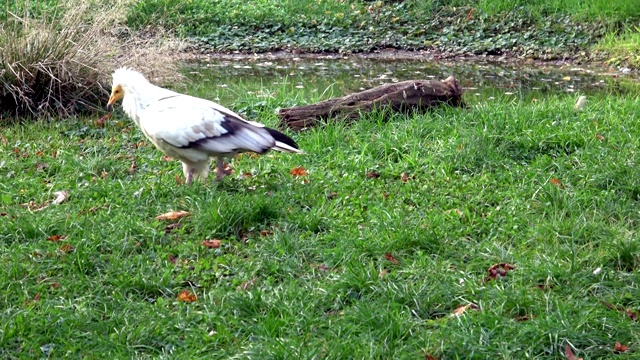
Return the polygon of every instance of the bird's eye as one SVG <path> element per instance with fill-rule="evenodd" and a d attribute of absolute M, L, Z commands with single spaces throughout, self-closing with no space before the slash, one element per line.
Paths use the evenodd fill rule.
<path fill-rule="evenodd" d="M 119 94 L 120 92 L 120 90 L 115 90 L 114 92 L 115 94 Z"/>

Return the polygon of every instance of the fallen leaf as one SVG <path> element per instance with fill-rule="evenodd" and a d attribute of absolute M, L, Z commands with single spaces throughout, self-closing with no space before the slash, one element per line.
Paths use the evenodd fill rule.
<path fill-rule="evenodd" d="M 183 177 L 182 177 L 178 174 L 176 174 L 175 177 L 176 183 L 179 185 L 183 185 L 185 181 Z"/>
<path fill-rule="evenodd" d="M 605 140 L 604 136 L 603 136 L 600 134 L 596 134 L 595 136 L 597 140 L 601 141 L 601 142 Z"/>
<path fill-rule="evenodd" d="M 581 358 L 577 358 L 574 354 L 569 344 L 567 344 L 565 348 L 565 356 L 567 360 L 584 360 Z"/>
<path fill-rule="evenodd" d="M 67 238 L 67 236 L 61 235 L 63 236 L 57 235 L 52 235 L 45 240 L 53 242 L 58 242 Z"/>
<path fill-rule="evenodd" d="M 498 264 L 492 265 L 488 270 L 488 275 L 485 279 L 485 282 L 489 281 L 492 279 L 496 279 L 499 277 L 504 277 L 506 276 L 508 271 L 510 270 L 514 270 L 516 266 L 506 263 L 500 263 Z"/>
<path fill-rule="evenodd" d="M 587 100 L 586 96 L 580 96 L 577 100 L 574 106 L 574 109 L 577 110 L 581 110 L 586 106 L 587 102 Z"/>
<path fill-rule="evenodd" d="M 33 299 L 28 300 L 23 303 L 27 306 L 28 306 L 33 304 L 41 300 L 41 294 L 39 293 L 35 295 Z"/>
<path fill-rule="evenodd" d="M 466 17 L 465 21 L 467 22 L 471 20 L 474 10 L 475 9 L 471 8 Z"/>
<path fill-rule="evenodd" d="M 332 192 L 326 197 L 331 200 L 336 198 L 338 195 L 338 193 L 334 192 Z"/>
<path fill-rule="evenodd" d="M 570 81 L 571 79 L 571 77 L 570 76 L 566 76 L 561 79 L 564 81 Z"/>
<path fill-rule="evenodd" d="M 178 294 L 177 299 L 179 301 L 189 303 L 197 300 L 197 296 L 190 291 L 188 290 L 183 290 Z"/>
<path fill-rule="evenodd" d="M 390 253 L 385 253 L 385 258 L 389 261 L 394 264 L 399 264 L 399 261 Z"/>
<path fill-rule="evenodd" d="M 169 261 L 173 264 L 177 264 L 178 257 L 171 254 L 169 254 L 168 257 Z"/>
<path fill-rule="evenodd" d="M 380 176 L 381 175 L 377 172 L 373 171 L 366 173 L 366 177 L 371 178 L 379 178 Z"/>
<path fill-rule="evenodd" d="M 297 177 L 301 176 L 305 176 L 307 175 L 307 171 L 302 167 L 301 166 L 299 167 L 293 167 L 295 168 L 291 169 L 290 174 Z"/>
<path fill-rule="evenodd" d="M 328 267 L 326 265 L 322 264 L 321 264 L 317 266 L 317 269 L 321 271 L 327 271 L 328 269 Z"/>
<path fill-rule="evenodd" d="M 205 247 L 212 248 L 219 248 L 221 245 L 221 240 L 215 239 L 211 239 L 213 240 L 203 240 L 202 243 Z"/>
<path fill-rule="evenodd" d="M 532 320 L 531 319 L 535 317 L 532 315 L 520 315 L 516 316 L 515 320 L 520 322 Z"/>
<path fill-rule="evenodd" d="M 384 269 L 380 270 L 380 271 L 378 275 L 379 279 L 383 279 L 385 277 L 389 274 L 389 271 L 385 269 Z"/>
<path fill-rule="evenodd" d="M 37 163 L 36 166 L 36 171 L 38 171 L 46 169 L 49 165 L 46 163 Z"/>
<path fill-rule="evenodd" d="M 236 290 L 239 291 L 247 291 L 256 283 L 257 279 L 255 277 L 247 281 L 244 281 L 241 285 L 237 286 Z"/>
<path fill-rule="evenodd" d="M 50 286 L 54 289 L 57 289 L 61 287 L 60 283 L 56 282 L 52 282 Z"/>
<path fill-rule="evenodd" d="M 400 177 L 401 181 L 405 183 L 409 180 L 409 176 L 405 173 L 403 172 Z"/>
<path fill-rule="evenodd" d="M 165 233 L 170 233 L 174 230 L 181 228 L 182 224 L 180 223 L 171 223 L 165 227 Z"/>
<path fill-rule="evenodd" d="M 64 244 L 60 247 L 60 251 L 65 254 L 67 254 L 73 252 L 75 249 L 72 245 L 67 243 L 68 244 Z"/>
<path fill-rule="evenodd" d="M 108 113 L 98 119 L 96 122 L 96 124 L 99 128 L 100 127 L 104 126 L 105 122 L 112 117 L 113 113 Z"/>
<path fill-rule="evenodd" d="M 8 145 L 7 144 L 7 141 L 4 135 L 0 135 L 0 143 L 4 146 Z"/>
<path fill-rule="evenodd" d="M 54 191 L 55 198 L 52 202 L 52 204 L 58 205 L 62 203 L 67 200 L 69 196 L 69 192 L 67 191 L 56 191 L 55 193 Z"/>
<path fill-rule="evenodd" d="M 167 155 L 164 155 L 160 158 L 164 161 L 172 161 L 173 159 L 173 158 Z"/>
<path fill-rule="evenodd" d="M 630 318 L 635 321 L 638 319 L 638 313 L 629 308 L 624 309 L 626 308 L 620 306 L 616 306 L 610 303 L 604 302 L 606 301 L 601 301 L 601 303 L 608 307 L 610 309 L 618 311 L 623 313 Z"/>
<path fill-rule="evenodd" d="M 560 179 L 556 178 L 551 178 L 550 181 L 551 184 L 561 189 L 564 189 L 565 187 Z"/>
<path fill-rule="evenodd" d="M 628 347 L 627 346 L 622 344 L 618 342 L 616 342 L 614 346 L 614 352 L 617 353 L 623 353 L 627 351 L 628 349 Z"/>
<path fill-rule="evenodd" d="M 133 175 L 136 169 L 136 163 L 134 162 L 132 162 L 128 170 L 128 174 L 131 175 Z"/>
<path fill-rule="evenodd" d="M 440 359 L 430 354 L 426 354 L 426 356 L 425 360 L 438 360 Z"/>
<path fill-rule="evenodd" d="M 245 172 L 242 174 L 243 178 L 248 178 L 253 176 L 254 175 L 250 172 Z"/>
<path fill-rule="evenodd" d="M 274 231 L 266 229 L 268 230 L 261 230 L 260 232 L 260 236 L 261 236 L 265 237 L 273 234 L 273 232 Z"/>
<path fill-rule="evenodd" d="M 158 220 L 176 220 L 190 215 L 190 213 L 186 211 L 172 211 L 159 215 L 154 219 Z"/>
<path fill-rule="evenodd" d="M 470 304 L 460 306 L 455 309 L 452 313 L 451 315 L 457 317 L 461 316 L 462 315 L 469 309 L 479 310 L 478 309 L 480 308 L 478 306 L 472 303 L 468 303 Z"/>
<path fill-rule="evenodd" d="M 0 212 L 0 216 L 2 216 L 3 217 L 9 215 L 5 212 Z"/>

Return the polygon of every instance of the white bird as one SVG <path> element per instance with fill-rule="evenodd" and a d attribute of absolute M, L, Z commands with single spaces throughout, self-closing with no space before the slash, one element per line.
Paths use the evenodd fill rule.
<path fill-rule="evenodd" d="M 237 153 L 250 151 L 263 154 L 272 149 L 284 152 L 303 153 L 292 139 L 278 131 L 267 127 L 259 123 L 246 120 L 236 113 L 212 101 L 178 93 L 152 84 L 139 72 L 126 68 L 119 68 L 113 74 L 112 90 L 106 110 L 111 111 L 115 102 L 121 99 L 124 111 L 132 119 L 155 146 L 166 154 L 181 161 L 187 185 L 195 178 L 206 179 L 209 171 L 209 157 L 217 157 L 217 180 L 221 180 L 225 174 L 223 159 Z"/>

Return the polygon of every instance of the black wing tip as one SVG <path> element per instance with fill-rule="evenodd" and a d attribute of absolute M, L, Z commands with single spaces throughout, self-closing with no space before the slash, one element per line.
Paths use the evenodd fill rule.
<path fill-rule="evenodd" d="M 279 131 L 271 128 L 265 127 L 265 128 L 269 133 L 275 140 L 290 146 L 296 149 L 299 149 L 299 147 L 295 141 L 286 135 Z"/>

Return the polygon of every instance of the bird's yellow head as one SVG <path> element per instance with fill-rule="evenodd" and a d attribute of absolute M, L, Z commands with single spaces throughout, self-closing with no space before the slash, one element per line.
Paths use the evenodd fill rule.
<path fill-rule="evenodd" d="M 110 97 L 108 101 L 107 108 L 108 112 L 113 110 L 113 106 L 116 102 L 124 97 L 124 90 L 120 84 L 114 84 L 114 85 L 112 89 Z"/>

